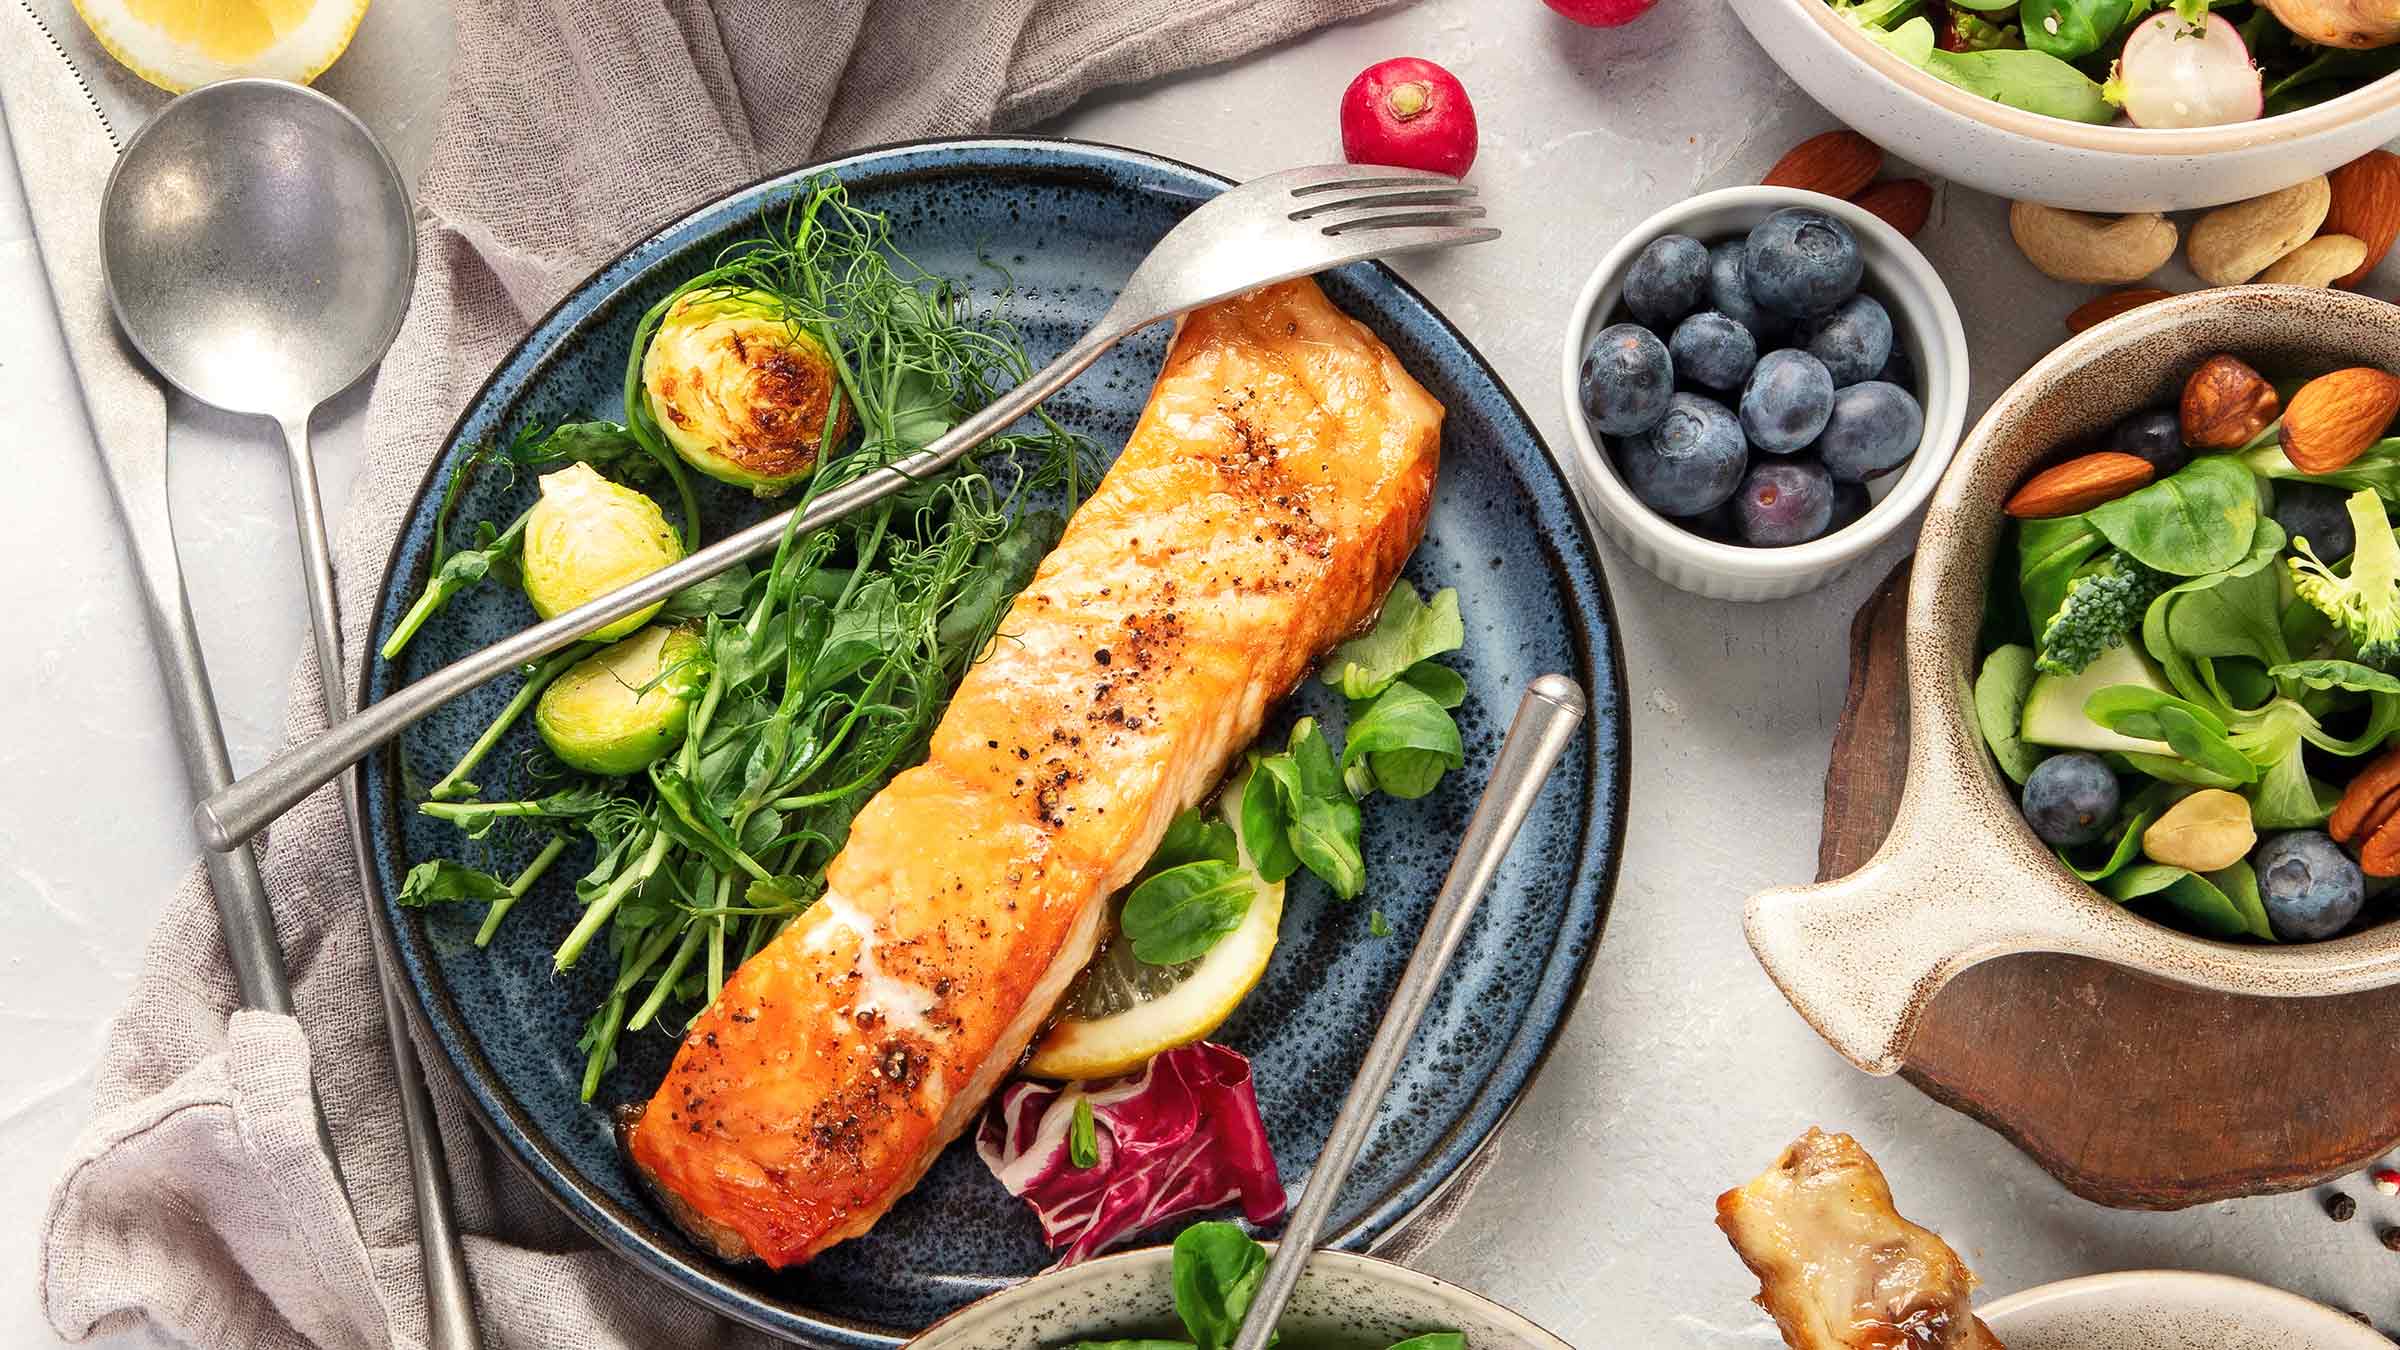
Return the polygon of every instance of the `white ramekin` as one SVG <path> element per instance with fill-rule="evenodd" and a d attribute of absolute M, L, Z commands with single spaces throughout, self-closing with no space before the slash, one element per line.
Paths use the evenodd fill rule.
<path fill-rule="evenodd" d="M 1651 217 L 1611 248 L 1586 281 L 1568 319 L 1561 369 L 1561 391 L 1588 512 L 1602 531 L 1641 566 L 1681 589 L 1714 599 L 1748 601 L 1780 599 L 1817 588 L 1898 529 L 1909 528 L 1939 479 L 1959 440 L 1968 410 L 1968 353 L 1961 320 L 1946 286 L 1924 256 L 1889 224 L 1844 200 L 1787 188 L 1739 187 L 1697 195 Z M 1817 540 L 1781 548 L 1756 548 L 1718 542 L 1687 531 L 1638 501 L 1617 474 L 1603 439 L 1587 424 L 1578 389 L 1581 357 L 1596 332 L 1623 317 L 1618 312 L 1623 279 L 1641 249 L 1663 234 L 1684 233 L 1709 244 L 1742 235 L 1780 208 L 1807 205 L 1842 219 L 1858 238 L 1866 264 L 1865 290 L 1885 305 L 1916 374 L 1925 430 L 1918 451 L 1899 473 L 1869 485 L 1877 500 L 1864 518 Z"/>

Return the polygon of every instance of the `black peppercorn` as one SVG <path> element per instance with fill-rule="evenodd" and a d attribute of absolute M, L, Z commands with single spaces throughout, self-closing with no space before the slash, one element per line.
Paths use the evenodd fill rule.
<path fill-rule="evenodd" d="M 2323 1203 L 2327 1214 L 2334 1222 L 2347 1222 L 2354 1218 L 2357 1211 L 2357 1204 L 2354 1198 L 2345 1193 L 2336 1192 L 2326 1197 Z"/>
<path fill-rule="evenodd" d="M 2387 1225 L 2381 1229 L 2378 1235 L 2383 1246 L 2389 1250 L 2400 1252 L 2400 1226 L 2393 1226 Z"/>

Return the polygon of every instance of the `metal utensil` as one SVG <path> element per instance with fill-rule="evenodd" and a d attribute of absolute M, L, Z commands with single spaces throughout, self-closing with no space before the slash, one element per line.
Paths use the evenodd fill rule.
<path fill-rule="evenodd" d="M 1520 703 L 1485 790 L 1463 833 L 1455 859 L 1431 908 L 1422 933 L 1282 1235 L 1232 1350 L 1263 1350 L 1313 1251 L 1341 1186 L 1356 1161 L 1409 1042 L 1462 941 L 1479 902 L 1586 711 L 1586 696 L 1577 684 L 1563 675 L 1545 674 L 1532 681 Z"/>
<path fill-rule="evenodd" d="M 283 430 L 315 646 L 329 721 L 337 725 L 349 716 L 329 539 L 307 425 L 317 405 L 356 382 L 382 358 L 406 312 L 415 260 L 411 212 L 400 174 L 369 131 L 334 100 L 298 85 L 254 78 L 208 85 L 167 103 L 128 145 L 109 181 L 100 219 L 101 256 L 111 302 L 126 335 L 158 371 L 195 398 L 224 408 L 274 418 Z M 470 1350 L 480 1344 L 452 1211 L 439 1133 L 411 1042 L 384 914 L 368 906 L 414 1187 L 428 1296 L 430 1343 L 441 1350 Z M 341 776 L 343 804 L 354 822 L 362 817 L 357 774 Z M 361 833 L 352 830 L 354 859 L 363 877 L 371 865 Z"/>
<path fill-rule="evenodd" d="M 194 816 L 203 838 L 222 848 L 240 843 L 330 778 L 453 698 L 775 546 L 797 511 L 801 530 L 817 529 L 944 468 L 1070 382 L 1119 341 L 1148 325 L 1265 285 L 1407 250 L 1453 246 L 1496 238 L 1499 231 L 1450 223 L 1482 216 L 1471 187 L 1434 173 L 1372 166 L 1330 165 L 1289 170 L 1241 185 L 1201 205 L 1159 241 L 1097 325 L 1059 358 L 919 452 L 759 522 L 645 578 L 433 672 L 369 707 L 341 726 L 286 750 L 253 774 L 202 801 Z"/>
<path fill-rule="evenodd" d="M 0 94 L 43 265 L 110 489 L 131 544 L 179 750 L 196 794 L 218 790 L 233 781 L 229 759 L 177 557 L 168 490 L 166 418 L 162 392 L 125 351 L 110 319 L 103 288 L 98 221 L 102 190 L 117 158 L 116 142 L 96 102 L 44 23 L 23 3 L 0 4 Z M 267 895 L 250 851 L 242 849 L 204 855 L 233 973 L 244 1006 L 289 1013 L 292 1001 Z"/>

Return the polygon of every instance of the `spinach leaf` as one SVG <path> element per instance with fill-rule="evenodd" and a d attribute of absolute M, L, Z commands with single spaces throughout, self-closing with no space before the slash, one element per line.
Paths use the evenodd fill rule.
<path fill-rule="evenodd" d="M 2259 524 L 2258 491 L 2253 475 L 2231 456 L 2209 456 L 2162 480 L 2093 509 L 2083 517 L 2117 547 L 2154 570 L 2195 578 L 2234 567 L 2250 555 Z"/>
<path fill-rule="evenodd" d="M 1136 958 L 1149 965 L 1171 965 L 1200 958 L 1241 924 L 1255 895 L 1249 875 L 1238 863 L 1210 858 L 1164 869 L 1134 887 L 1123 906 L 1119 922 Z"/>
<path fill-rule="evenodd" d="M 2217 777 L 2243 784 L 2255 781 L 2259 769 L 2229 740 L 2227 726 L 2211 709 L 2145 686 L 2128 684 L 2105 687 L 2091 695 L 2085 705 L 2086 716 L 2109 729 L 2142 740 L 2164 740 L 2180 758 Z"/>
<path fill-rule="evenodd" d="M 1240 859 L 1233 826 L 1216 813 L 1193 806 L 1173 818 L 1162 841 L 1137 879 L 1137 883 L 1159 873 L 1191 862 L 1211 860 L 1233 863 Z"/>
<path fill-rule="evenodd" d="M 2183 869 L 2153 862 L 2133 865 L 2106 879 L 2099 888 L 2121 903 L 2154 896 L 2176 907 L 2202 935 L 2221 938 L 2243 936 L 2250 928 L 2243 910 L 2209 879 Z"/>
<path fill-rule="evenodd" d="M 1463 744 L 1455 721 L 1432 696 L 1405 680 L 1395 682 L 1352 720 L 1342 758 L 1345 771 L 1360 763 L 1367 763 L 1380 790 L 1403 799 L 1419 798 L 1429 793 L 1445 773 L 1464 764 Z"/>
<path fill-rule="evenodd" d="M 2134 0 L 2025 0 L 2020 11 L 2025 46 L 2065 61 L 2074 62 L 2099 50 L 2124 27 L 2134 8 Z"/>
<path fill-rule="evenodd" d="M 1913 66 L 1926 67 L 1935 51 L 1936 40 L 1933 28 L 1926 18 L 1919 15 L 1891 29 L 1865 28 L 1865 35 Z"/>
<path fill-rule="evenodd" d="M 2111 877 L 2129 865 L 2139 856 L 2143 832 L 2181 795 L 2181 789 L 2172 783 L 2153 782 L 2124 803 L 2110 852 L 2095 866 L 2086 867 L 2076 862 L 2066 850 L 2057 850 L 2061 861 L 2085 882 L 2095 884 Z"/>
<path fill-rule="evenodd" d="M 2312 689 L 2323 690 L 2339 689 L 2359 692 L 2400 694 L 2400 678 L 2355 662 L 2336 659 L 2312 659 L 2275 666 L 2268 673 L 2275 678 L 2294 680 Z"/>
<path fill-rule="evenodd" d="M 449 861 L 436 859 L 417 864 L 409 870 L 397 898 L 399 904 L 413 907 L 448 902 L 493 901 L 507 899 L 513 894 L 508 882 L 496 876 Z"/>
<path fill-rule="evenodd" d="M 1294 727 L 1285 762 L 1293 766 L 1297 788 L 1292 799 L 1291 846 L 1304 865 L 1328 884 L 1338 899 L 1352 899 L 1364 889 L 1365 873 L 1360 844 L 1363 822 L 1361 810 L 1347 789 L 1339 764 L 1314 718 L 1302 718 Z"/>
<path fill-rule="evenodd" d="M 1177 1312 L 1199 1350 L 1222 1350 L 1237 1338 L 1241 1322 L 1256 1294 L 1267 1260 L 1265 1248 L 1232 1223 L 1203 1221 L 1186 1228 L 1173 1243 L 1173 1280 Z"/>
<path fill-rule="evenodd" d="M 1337 646 L 1327 662 L 1321 678 L 1323 683 L 1340 689 L 1346 698 L 1357 700 L 1375 698 L 1414 665 L 1463 646 L 1465 637 L 1456 589 L 1444 588 L 1426 602 L 1406 579 L 1394 583 L 1370 632 Z"/>
<path fill-rule="evenodd" d="M 2238 456 L 2243 465 L 2256 475 L 2273 480 L 2292 480 L 2327 484 L 2351 491 L 2372 490 L 2388 500 L 2400 500 L 2400 437 L 2389 437 L 2378 442 L 2344 467 L 2326 474 L 2306 474 L 2290 461 L 2275 438 L 2270 436 Z M 2400 46 L 2389 50 L 2400 53 Z"/>
<path fill-rule="evenodd" d="M 1388 1350 L 1468 1350 L 1465 1335 L 1457 1332 L 1434 1332 L 1417 1336 L 1391 1346 Z"/>
<path fill-rule="evenodd" d="M 1463 704 L 1467 691 L 1465 679 L 1457 671 L 1433 661 L 1420 661 L 1402 674 L 1401 680 L 1423 691 L 1445 710 L 1454 710 Z"/>
<path fill-rule="evenodd" d="M 2119 110 L 2102 95 L 2101 86 L 2070 64 L 2048 53 L 2026 49 L 2003 49 L 1957 53 L 1931 49 L 1917 62 L 1932 74 L 1967 91 L 2016 108 L 2084 123 L 2103 124 L 2115 121 Z"/>
<path fill-rule="evenodd" d="M 2226 868 L 2205 874 L 2207 880 L 2226 898 L 2241 917 L 2246 935 L 2267 942 L 2276 942 L 2260 892 L 2254 870 L 2247 861 L 2238 860 Z"/>
<path fill-rule="evenodd" d="M 1293 811 L 1281 776 L 1267 767 L 1269 762 L 1284 757 L 1252 755 L 1250 773 L 1240 795 L 1240 836 L 1256 871 L 1268 882 L 1282 882 L 1301 866 L 1289 839 Z"/>
<path fill-rule="evenodd" d="M 2129 767 L 2138 772 L 2167 783 L 2198 787 L 2237 789 L 2247 785 L 2252 779 L 2248 771 L 2242 776 L 2230 777 L 2212 772 L 2198 765 L 2179 758 L 2136 752 L 2125 752 L 2124 757 Z"/>
<path fill-rule="evenodd" d="M 1987 657 L 1975 682 L 1973 704 L 1981 732 L 2001 770 L 2014 782 L 2022 784 L 2047 753 L 2023 741 L 2020 732 L 2023 706 L 2035 678 L 2034 653 L 2030 647 L 2013 644 L 1996 649 Z"/>

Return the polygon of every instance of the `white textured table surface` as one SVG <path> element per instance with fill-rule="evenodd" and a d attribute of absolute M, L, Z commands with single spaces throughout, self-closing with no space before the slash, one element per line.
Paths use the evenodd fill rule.
<path fill-rule="evenodd" d="M 2245 1274 L 2400 1325 L 2400 1260 L 2373 1243 L 2368 1217 L 2400 1218 L 2400 1202 L 2362 1193 L 2362 1222 L 2335 1227 L 2302 1195 L 2157 1215 L 2109 1212 L 2073 1198 L 1995 1135 L 1898 1083 L 1855 1074 L 1804 1028 L 1749 958 L 1737 920 L 1748 893 L 1813 873 L 1827 742 L 1844 692 L 1848 618 L 1905 547 L 1895 542 L 1823 592 L 1768 607 L 1710 604 L 1668 589 L 1612 551 L 1607 558 L 1632 695 L 1632 812 L 1621 886 L 1588 991 L 1543 1075 L 1498 1143 L 1499 1164 L 1425 1265 L 1516 1305 L 1579 1345 L 1767 1345 L 1774 1333 L 1745 1299 L 1755 1289 L 1712 1226 L 1711 1199 L 1812 1122 L 1856 1132 L 1881 1158 L 1909 1214 L 1949 1235 L 1996 1292 L 2109 1269 L 2170 1266 Z M 62 1154 L 88 1114 L 89 1070 L 158 907 L 192 851 L 181 824 L 186 803 L 136 599 L 54 328 L 12 165 L 0 159 L 0 371 L 0 412 L 16 482 L 0 498 L 0 577 L 7 581 L 15 635 L 0 647 L 0 700 L 14 727 L 0 780 L 0 1044 L 0 1345 L 53 1344 L 32 1293 L 40 1218 Z M 1647 214 L 1697 189 L 1751 181 L 1791 143 L 1829 124 L 1714 3 L 1675 0 L 1627 31 L 1591 33 L 1555 20 L 1534 0 L 1434 0 L 1386 18 L 1331 30 L 1262 57 L 1101 98 L 1047 129 L 1150 149 L 1241 177 L 1337 154 L 1334 99 L 1358 67 L 1393 54 L 1427 55 L 1457 71 L 1476 99 L 1484 137 L 1475 175 L 1507 239 L 1402 269 L 1480 345 L 1558 447 L 1567 445 L 1556 374 L 1566 307 L 1597 254 Z M 174 405 L 175 498 L 186 564 L 238 767 L 254 766 L 274 743 L 305 624 L 280 462 L 268 427 Z M 2007 244 L 2000 202 L 1946 189 L 1922 244 L 1955 289 L 1975 350 L 1978 409 L 2055 340 L 2080 292 L 2039 279 Z M 405 170 L 421 166 L 443 87 L 448 25 L 441 0 L 378 0 L 352 52 L 322 83 L 388 137 Z M 339 502 L 359 456 L 363 398 L 354 392 L 319 421 L 329 494 Z M 1746 825 L 1729 851 L 1724 821 Z"/>

